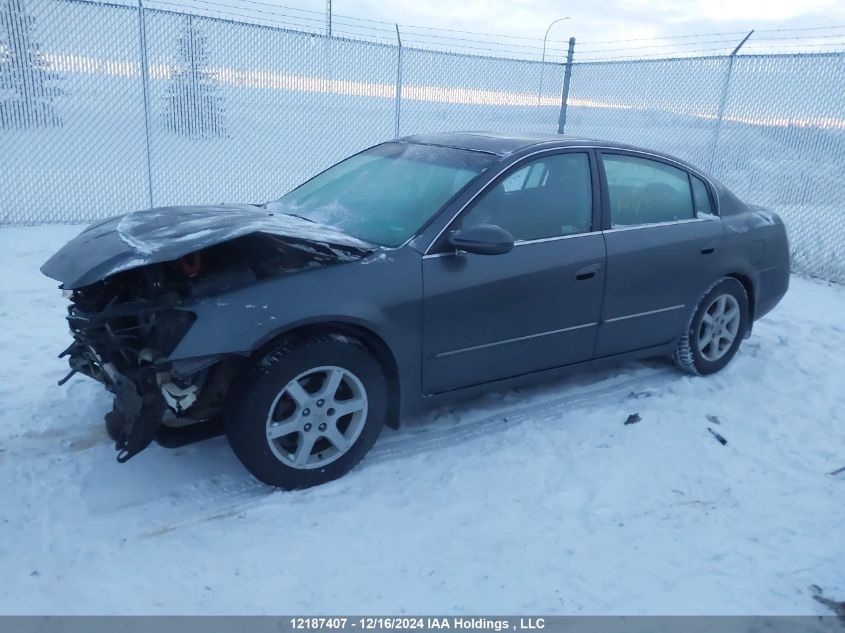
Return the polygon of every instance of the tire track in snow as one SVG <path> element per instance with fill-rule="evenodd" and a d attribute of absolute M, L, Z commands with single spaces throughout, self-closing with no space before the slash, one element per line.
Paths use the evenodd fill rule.
<path fill-rule="evenodd" d="M 460 416 L 458 423 L 446 423 L 426 417 L 393 433 L 383 435 L 356 470 L 454 446 L 534 420 L 557 423 L 566 415 L 578 410 L 594 406 L 609 398 L 626 398 L 637 388 L 659 386 L 659 378 L 678 374 L 673 368 L 644 366 L 635 368 L 633 375 L 622 378 L 605 378 L 591 384 L 568 387 L 565 395 L 544 399 L 541 392 L 527 396 L 534 402 L 505 405 L 494 413 L 472 417 L 473 409 L 494 406 L 476 401 L 446 409 Z M 271 489 L 245 473 L 241 475 L 228 474 L 178 489 L 168 494 L 165 502 L 158 501 L 146 504 L 145 515 L 155 517 L 154 525 L 140 534 L 142 538 L 154 537 L 179 528 L 236 515 L 275 495 L 285 495 L 280 491 Z M 560 386 L 552 386 L 550 390 L 559 390 Z"/>

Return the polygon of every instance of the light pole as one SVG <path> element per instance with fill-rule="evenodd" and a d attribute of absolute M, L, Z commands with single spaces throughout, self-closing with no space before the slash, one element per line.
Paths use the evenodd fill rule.
<path fill-rule="evenodd" d="M 543 46 L 541 62 L 541 70 L 540 85 L 538 93 L 538 105 L 540 105 L 541 101 L 543 87 L 546 49 L 547 40 L 550 30 L 556 23 L 570 19 L 568 15 L 567 17 L 560 18 L 555 20 L 550 23 L 546 31 L 543 42 Z"/>

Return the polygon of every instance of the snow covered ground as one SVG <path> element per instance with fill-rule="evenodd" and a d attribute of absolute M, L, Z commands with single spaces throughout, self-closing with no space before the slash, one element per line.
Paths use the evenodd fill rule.
<path fill-rule="evenodd" d="M 782 305 L 760 322 L 734 362 L 721 374 L 706 379 L 685 376 L 659 360 L 594 372 L 551 385 L 497 394 L 406 421 L 401 431 L 386 430 L 373 452 L 351 475 L 329 485 L 295 493 L 273 492 L 249 478 L 221 437 L 174 451 L 154 446 L 124 465 L 117 464 L 101 420 L 111 403 L 104 390 L 88 379 L 74 378 L 63 389 L 54 385 L 67 369 L 55 356 L 69 341 L 63 321 L 64 302 L 54 282 L 40 275 L 38 266 L 81 227 L 0 228 L 0 613 L 292 613 L 824 614 L 826 609 L 811 599 L 813 583 L 832 599 L 845 600 L 845 473 L 830 475 L 845 464 L 845 288 L 795 278 Z M 724 447 L 708 431 L 708 426 L 728 440 Z M 623 425 L 635 411 L 643 420 Z"/>

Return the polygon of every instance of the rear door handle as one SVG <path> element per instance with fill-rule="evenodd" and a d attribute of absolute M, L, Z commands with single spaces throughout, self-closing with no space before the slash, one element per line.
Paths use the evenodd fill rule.
<path fill-rule="evenodd" d="M 601 269 L 601 263 L 595 263 L 581 268 L 577 270 L 575 276 L 578 281 L 592 279 Z"/>
<path fill-rule="evenodd" d="M 716 249 L 716 243 L 712 242 L 711 243 L 705 244 L 702 248 L 700 252 L 705 255 L 712 254 Z"/>

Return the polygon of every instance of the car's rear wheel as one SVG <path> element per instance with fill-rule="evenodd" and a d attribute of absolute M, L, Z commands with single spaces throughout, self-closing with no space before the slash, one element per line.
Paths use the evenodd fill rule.
<path fill-rule="evenodd" d="M 227 400 L 225 415 L 227 436 L 235 454 L 251 473 L 265 483 L 287 489 L 303 488 L 324 483 L 342 476 L 356 465 L 374 444 L 386 419 L 388 397 L 386 383 L 381 366 L 360 343 L 347 337 L 329 335 L 283 345 L 267 354 L 233 388 Z"/>
<path fill-rule="evenodd" d="M 718 282 L 702 297 L 678 343 L 673 355 L 673 359 L 677 366 L 687 372 L 698 375 L 705 375 L 715 373 L 727 365 L 737 352 L 747 327 L 749 315 L 748 298 L 744 286 L 735 278 L 724 278 Z"/>

